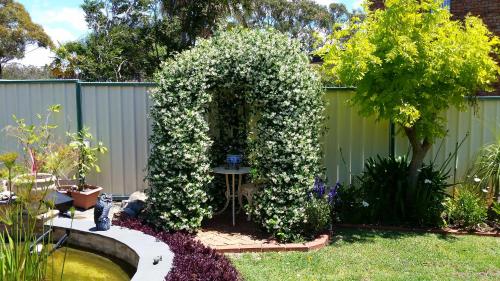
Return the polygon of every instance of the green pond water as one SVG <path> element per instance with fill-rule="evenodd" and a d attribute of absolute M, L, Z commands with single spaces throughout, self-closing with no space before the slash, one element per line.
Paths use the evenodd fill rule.
<path fill-rule="evenodd" d="M 65 281 L 130 281 L 130 272 L 125 271 L 123 267 L 109 259 L 103 256 L 73 248 L 67 248 L 63 247 L 53 253 L 49 260 L 47 274 L 48 272 L 47 280 L 60 280 L 62 265 L 64 258 L 65 251 L 67 250 L 66 263 L 65 261 L 63 279 Z"/>

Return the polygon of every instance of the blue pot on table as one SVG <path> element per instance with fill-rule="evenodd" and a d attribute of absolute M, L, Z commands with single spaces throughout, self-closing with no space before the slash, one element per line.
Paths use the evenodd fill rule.
<path fill-rule="evenodd" d="M 226 157 L 227 168 L 230 169 L 239 169 L 240 165 L 242 162 L 242 155 L 236 154 L 228 154 Z"/>

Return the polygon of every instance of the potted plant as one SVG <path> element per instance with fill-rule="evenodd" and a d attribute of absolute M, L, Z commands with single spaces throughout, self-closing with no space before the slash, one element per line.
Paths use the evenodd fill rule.
<path fill-rule="evenodd" d="M 71 141 L 69 145 L 76 151 L 78 155 L 76 165 L 77 163 L 77 173 L 78 181 L 76 185 L 73 184 L 69 185 L 61 185 L 60 188 L 70 194 L 74 201 L 73 206 L 84 209 L 88 209 L 95 206 L 98 197 L 103 188 L 98 186 L 91 185 L 86 183 L 86 178 L 89 172 L 93 171 L 100 172 L 100 168 L 97 163 L 98 161 L 98 154 L 104 154 L 108 149 L 99 141 L 96 146 L 91 146 L 93 137 L 89 132 L 88 128 L 85 128 L 77 133 L 69 134 Z"/>
<path fill-rule="evenodd" d="M 239 169 L 240 166 L 242 162 L 243 157 L 241 153 L 235 148 L 231 146 L 230 146 L 226 155 L 226 165 L 227 169 Z"/>
<path fill-rule="evenodd" d="M 45 162 L 53 136 L 54 129 L 58 126 L 51 123 L 51 118 L 52 114 L 58 113 L 62 107 L 58 104 L 48 106 L 47 111 L 45 115 L 39 114 L 36 115 L 37 124 L 27 124 L 24 119 L 13 116 L 14 125 L 10 125 L 5 128 L 7 134 L 16 139 L 23 151 L 24 161 L 27 170 L 13 178 L 11 188 L 17 193 L 25 192 L 28 195 L 36 199 L 41 198 L 51 189 L 55 189 L 55 177 L 45 169 Z"/>

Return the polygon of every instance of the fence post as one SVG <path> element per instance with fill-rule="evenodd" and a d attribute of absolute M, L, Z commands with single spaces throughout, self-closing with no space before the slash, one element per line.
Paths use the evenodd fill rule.
<path fill-rule="evenodd" d="M 77 121 L 77 132 L 81 132 L 83 129 L 82 109 L 82 97 L 80 80 L 77 80 L 76 83 L 76 101 Z"/>

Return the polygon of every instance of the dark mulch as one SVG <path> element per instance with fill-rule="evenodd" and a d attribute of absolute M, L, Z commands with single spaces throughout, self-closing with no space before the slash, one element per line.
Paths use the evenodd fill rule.
<path fill-rule="evenodd" d="M 141 219 L 127 217 L 122 215 L 114 219 L 113 224 L 131 229 L 137 230 L 155 237 L 169 245 L 170 248 L 174 254 L 173 268 L 165 278 L 166 281 L 189 280 L 204 280 L 225 281 L 242 280 L 237 271 L 228 259 L 224 256 L 205 246 L 199 242 L 194 240 L 192 235 L 180 232 L 175 232 L 159 231 L 140 220 Z"/>

